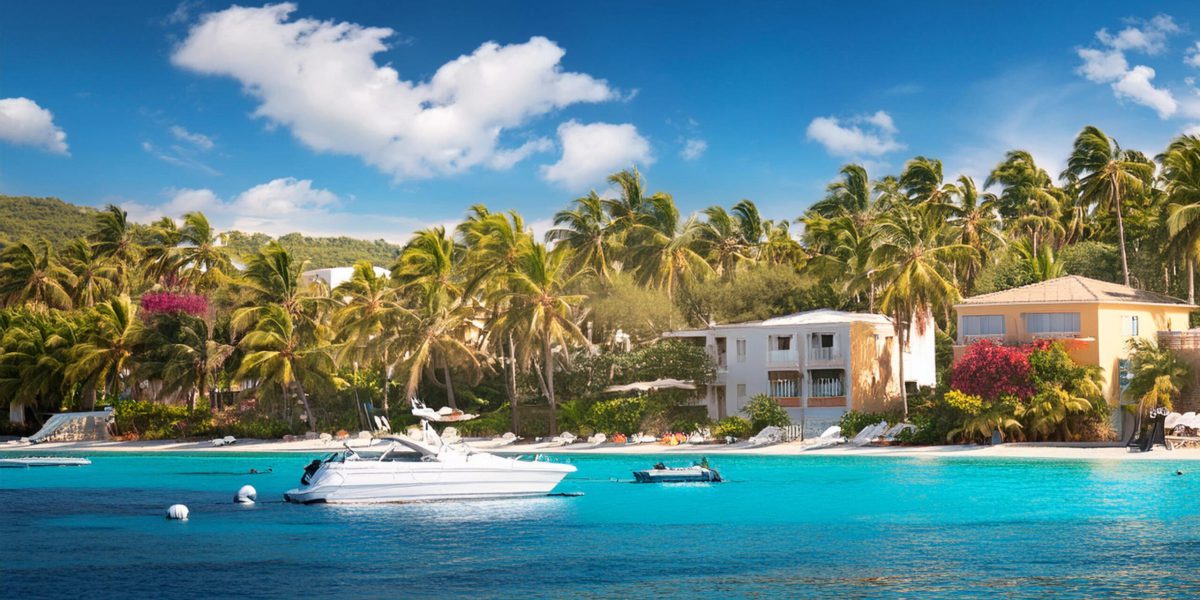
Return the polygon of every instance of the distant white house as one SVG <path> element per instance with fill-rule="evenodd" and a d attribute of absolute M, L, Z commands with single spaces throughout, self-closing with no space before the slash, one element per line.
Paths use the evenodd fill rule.
<path fill-rule="evenodd" d="M 711 326 L 702 329 L 668 332 L 666 336 L 703 345 L 717 362 L 717 379 L 705 390 L 703 399 L 712 419 L 739 414 L 751 397 L 760 394 L 769 394 L 787 409 L 794 422 L 803 425 L 811 433 L 837 421 L 848 410 L 880 412 L 897 408 L 900 390 L 899 361 L 904 359 L 904 380 L 911 388 L 934 385 L 936 379 L 934 329 L 931 319 L 923 332 L 913 325 L 905 352 L 899 353 L 892 321 L 883 315 L 825 310 L 815 310 L 759 321 Z"/>
<path fill-rule="evenodd" d="M 349 280 L 353 277 L 354 271 L 354 267 L 335 267 L 333 268 L 315 269 L 301 273 L 301 281 L 307 284 L 319 280 L 323 282 L 326 286 L 332 289 Z M 381 277 L 389 277 L 391 272 L 386 269 L 376 266 L 374 270 L 377 275 Z"/>

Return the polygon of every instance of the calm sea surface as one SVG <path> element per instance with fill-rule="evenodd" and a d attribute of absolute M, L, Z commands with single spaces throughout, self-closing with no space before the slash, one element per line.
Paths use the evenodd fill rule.
<path fill-rule="evenodd" d="M 632 469 L 653 465 L 657 457 L 597 456 L 559 458 L 580 468 L 557 489 L 584 493 L 581 497 L 349 507 L 283 504 L 282 493 L 297 484 L 303 465 L 319 455 L 98 455 L 87 468 L 0 469 L 0 597 L 306 598 L 723 597 L 1181 597 L 1200 594 L 1200 470 L 1174 476 L 1187 463 L 831 457 L 714 457 L 712 463 L 730 482 L 722 484 L 641 485 L 628 483 Z M 257 487 L 260 503 L 249 508 L 230 503 L 234 492 L 244 483 Z M 164 520 L 165 507 L 182 502 L 192 509 L 187 523 Z M 667 464 L 686 464 L 686 457 L 670 457 Z M 249 476 L 250 468 L 274 472 Z"/>

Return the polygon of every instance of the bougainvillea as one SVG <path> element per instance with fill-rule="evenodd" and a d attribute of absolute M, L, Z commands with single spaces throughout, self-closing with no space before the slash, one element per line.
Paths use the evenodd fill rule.
<path fill-rule="evenodd" d="M 1029 347 L 1004 346 L 987 339 L 971 344 L 959 360 L 954 364 L 951 376 L 951 387 L 967 394 L 976 395 L 986 400 L 996 400 L 1005 396 L 1013 396 L 1025 400 L 1033 396 L 1036 391 L 1030 376 Z"/>
<path fill-rule="evenodd" d="M 141 307 L 147 314 L 176 313 L 185 313 L 197 316 L 203 316 L 207 313 L 208 307 L 207 299 L 200 295 L 172 292 L 154 292 L 145 294 L 141 298 Z"/>

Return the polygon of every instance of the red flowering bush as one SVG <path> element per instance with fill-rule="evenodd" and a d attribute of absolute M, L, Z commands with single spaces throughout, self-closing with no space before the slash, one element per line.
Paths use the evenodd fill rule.
<path fill-rule="evenodd" d="M 174 292 L 155 292 L 144 294 L 141 299 L 140 305 L 143 311 L 150 314 L 173 313 L 185 313 L 197 316 L 203 316 L 207 313 L 208 307 L 207 299 L 200 295 Z"/>
<path fill-rule="evenodd" d="M 952 367 L 950 387 L 968 394 L 979 396 L 986 400 L 996 400 L 1005 396 L 1013 396 L 1025 400 L 1033 396 L 1036 392 L 1030 373 L 1029 348 L 1006 346 L 984 339 L 969 346 L 964 354 Z"/>

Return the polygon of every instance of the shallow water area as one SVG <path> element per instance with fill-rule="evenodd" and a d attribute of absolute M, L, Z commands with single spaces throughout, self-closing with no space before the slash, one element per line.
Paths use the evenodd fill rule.
<path fill-rule="evenodd" d="M 282 503 L 283 492 L 297 485 L 303 466 L 320 454 L 93 454 L 90 466 L 0 470 L 0 560 L 5 597 L 67 597 L 86 589 L 89 597 L 297 597 L 625 597 L 629 596 L 948 597 L 980 596 L 1179 597 L 1200 586 L 1195 557 L 1200 545 L 1200 471 L 1177 476 L 1171 462 L 816 456 L 792 457 L 710 456 L 726 484 L 632 484 L 631 472 L 659 461 L 655 456 L 559 455 L 579 468 L 555 490 L 583 496 L 396 505 L 304 506 Z M 258 505 L 234 505 L 233 494 L 245 483 L 258 488 Z M 165 508 L 175 502 L 188 505 L 192 516 L 185 522 L 165 520 Z M 663 456 L 667 465 L 682 466 L 700 457 Z"/>

